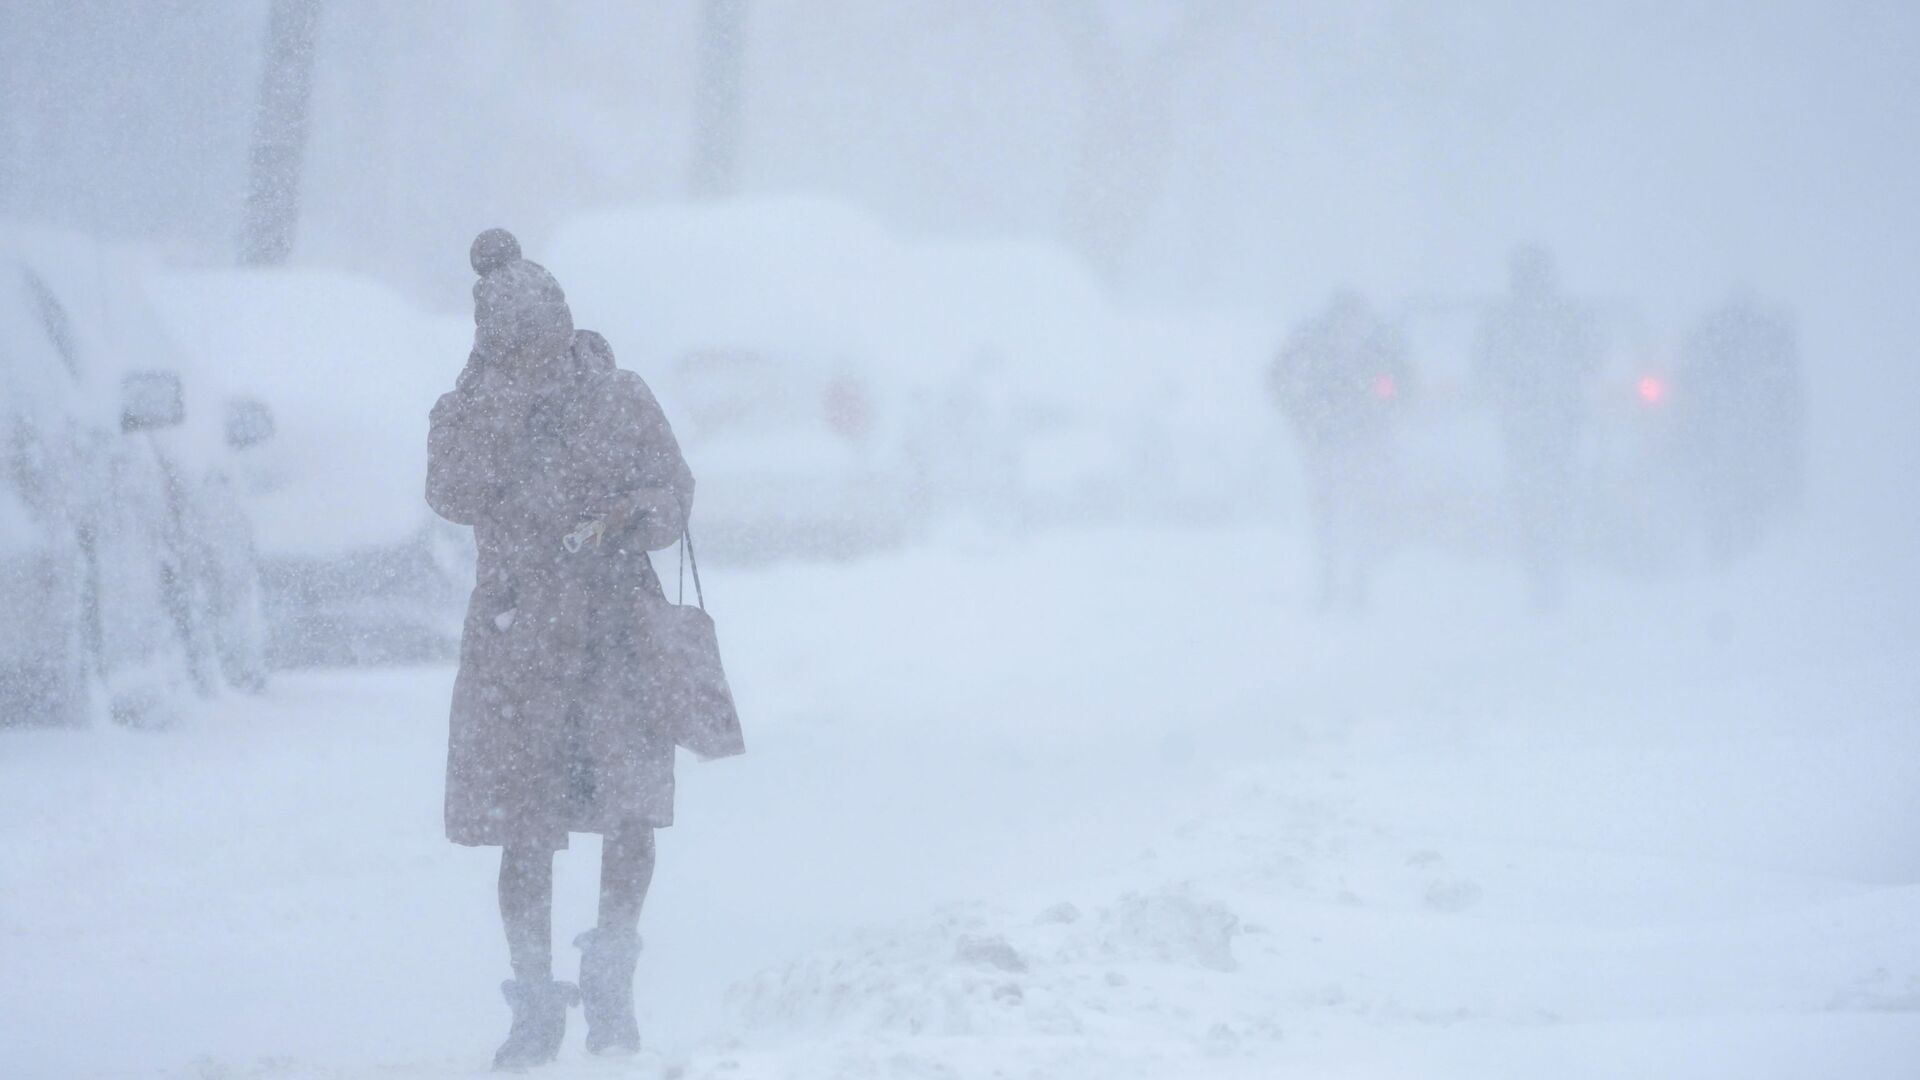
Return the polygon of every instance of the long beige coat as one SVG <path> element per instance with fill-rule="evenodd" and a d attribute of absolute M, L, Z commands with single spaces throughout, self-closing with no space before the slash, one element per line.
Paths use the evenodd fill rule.
<path fill-rule="evenodd" d="M 568 831 L 607 832 L 625 824 L 668 825 L 673 811 L 673 741 L 648 725 L 637 700 L 645 681 L 634 665 L 634 638 L 643 592 L 658 598 L 662 589 L 644 552 L 669 546 L 678 538 L 691 505 L 694 481 L 654 396 L 637 374 L 598 367 L 582 355 L 567 374 L 532 393 L 492 370 L 469 374 L 432 411 L 427 496 L 436 513 L 474 528 L 479 552 L 477 583 L 469 604 L 452 704 L 445 807 L 447 836 L 461 844 L 564 848 Z M 644 489 L 666 489 L 674 508 L 646 515 L 633 529 L 569 551 L 565 539 L 608 498 Z M 563 348 L 557 329 L 540 348 Z"/>

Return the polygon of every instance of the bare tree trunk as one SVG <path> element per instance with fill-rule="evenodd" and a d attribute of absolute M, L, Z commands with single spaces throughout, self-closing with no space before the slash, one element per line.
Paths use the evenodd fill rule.
<path fill-rule="evenodd" d="M 748 0 L 702 0 L 693 109 L 693 149 L 689 190 L 696 198 L 719 197 L 734 193 L 736 186 Z"/>
<path fill-rule="evenodd" d="M 299 215 L 301 174 L 310 109 L 315 40 L 321 0 L 274 0 L 270 13 L 268 48 L 263 72 L 251 156 L 250 178 L 241 243 L 241 261 L 248 265 L 278 265 L 291 254 Z"/>

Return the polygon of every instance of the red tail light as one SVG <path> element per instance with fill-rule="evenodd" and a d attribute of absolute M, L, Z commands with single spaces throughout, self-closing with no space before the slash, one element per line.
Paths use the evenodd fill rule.
<path fill-rule="evenodd" d="M 1649 375 L 1641 377 L 1636 384 L 1636 394 L 1645 405 L 1656 406 L 1662 403 L 1666 397 L 1667 387 L 1664 381 L 1656 376 Z"/>
<path fill-rule="evenodd" d="M 1375 377 L 1372 386 L 1374 394 L 1378 399 L 1387 400 L 1394 398 L 1397 392 L 1396 382 L 1391 375 L 1383 374 Z"/>

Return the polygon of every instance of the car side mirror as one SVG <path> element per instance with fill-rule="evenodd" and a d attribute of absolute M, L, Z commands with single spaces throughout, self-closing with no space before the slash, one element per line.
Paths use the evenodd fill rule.
<path fill-rule="evenodd" d="M 262 444 L 272 439 L 276 431 L 275 419 L 271 408 L 263 401 L 252 398 L 233 399 L 227 403 L 225 421 L 225 438 L 228 448 L 241 450 Z"/>
<path fill-rule="evenodd" d="M 172 371 L 159 370 L 126 374 L 121 389 L 122 409 L 121 424 L 123 432 L 129 433 L 162 429 L 180 425 L 184 420 L 184 397 L 180 376 Z"/>

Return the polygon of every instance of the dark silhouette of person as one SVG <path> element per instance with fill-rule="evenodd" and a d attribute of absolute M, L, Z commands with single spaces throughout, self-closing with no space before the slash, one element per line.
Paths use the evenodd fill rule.
<path fill-rule="evenodd" d="M 1508 481 L 1508 503 L 1533 605 L 1541 611 L 1558 607 L 1563 595 L 1571 547 L 1578 451 L 1587 417 L 1587 385 L 1599 362 L 1593 319 L 1584 307 L 1561 292 L 1554 260 L 1544 247 L 1520 247 L 1510 259 L 1508 295 L 1491 309 L 1482 324 L 1477 352 L 1478 376 L 1492 398 L 1499 421 Z"/>

